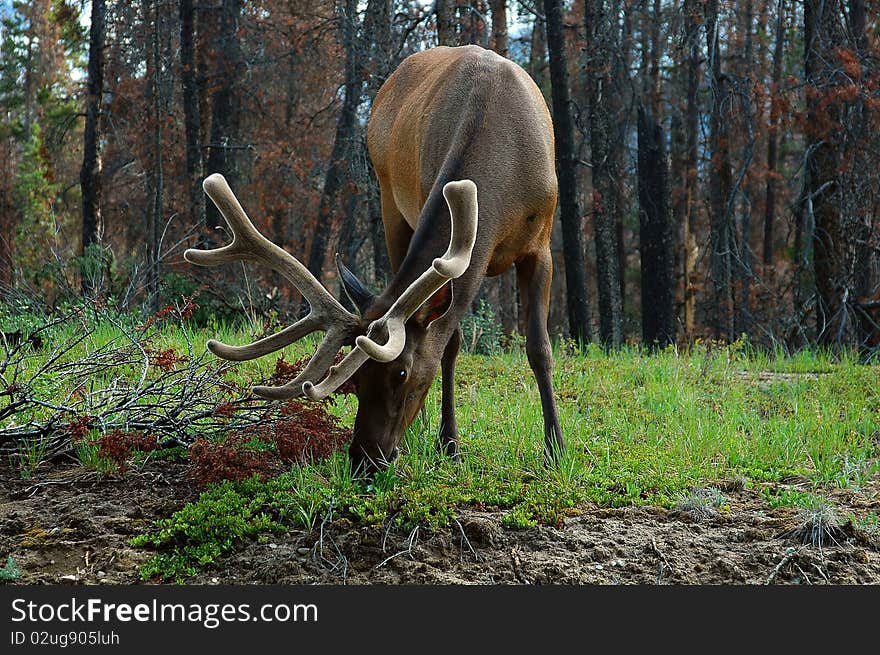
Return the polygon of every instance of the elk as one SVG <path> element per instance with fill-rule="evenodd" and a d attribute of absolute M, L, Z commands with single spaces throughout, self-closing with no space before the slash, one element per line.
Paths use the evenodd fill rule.
<path fill-rule="evenodd" d="M 233 234 L 232 244 L 212 250 L 187 250 L 184 257 L 193 264 L 211 266 L 238 260 L 252 260 L 274 269 L 298 288 L 311 307 L 307 315 L 282 331 L 245 346 L 232 346 L 210 340 L 206 347 L 222 359 L 241 361 L 272 353 L 316 330 L 326 334 L 301 374 L 281 387 L 256 386 L 252 392 L 267 399 L 288 399 L 303 395 L 315 401 L 326 397 L 348 379 L 353 380 L 359 402 L 349 454 L 352 470 L 377 471 L 395 458 L 403 435 L 422 407 L 439 365 L 442 377 L 439 446 L 455 460 L 460 458 L 454 400 L 454 372 L 461 341 L 460 321 L 475 298 L 484 277 L 498 275 L 514 264 L 525 321 L 527 358 L 537 381 L 543 411 L 545 459 L 552 463 L 565 447 L 551 381 L 552 353 L 547 327 L 552 269 L 549 241 L 557 196 L 553 127 L 545 99 L 531 78 L 517 64 L 479 46 L 437 47 L 408 56 L 387 79 L 375 97 L 368 127 L 368 150 L 379 181 L 383 224 L 393 277 L 382 292 L 374 295 L 336 258 L 342 287 L 359 313 L 348 312 L 298 260 L 257 232 L 221 175 L 210 175 L 203 188 L 224 216 Z M 354 346 L 339 364 L 330 366 L 344 345 Z"/>

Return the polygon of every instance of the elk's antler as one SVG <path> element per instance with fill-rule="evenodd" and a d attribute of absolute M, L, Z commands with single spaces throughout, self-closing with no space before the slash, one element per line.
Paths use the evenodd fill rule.
<path fill-rule="evenodd" d="M 278 350 L 315 331 L 326 330 L 325 338 L 302 372 L 292 381 L 280 387 L 256 386 L 253 393 L 269 399 L 287 399 L 301 395 L 303 382 L 321 378 L 337 354 L 359 325 L 358 317 L 347 311 L 297 259 L 259 233 L 246 214 L 222 174 L 213 174 L 203 181 L 203 188 L 224 217 L 233 234 L 233 241 L 225 247 L 209 250 L 188 249 L 183 255 L 186 260 L 196 265 L 214 266 L 239 260 L 257 261 L 278 272 L 293 284 L 309 302 L 310 310 L 308 315 L 282 331 L 245 346 L 230 346 L 215 340 L 208 341 L 207 346 L 215 355 L 228 360 L 241 361 L 253 359 Z"/>
<path fill-rule="evenodd" d="M 257 261 L 278 272 L 297 287 L 310 304 L 310 313 L 303 319 L 275 334 L 245 346 L 230 346 L 211 339 L 206 346 L 220 358 L 238 361 L 248 360 L 276 351 L 317 330 L 325 330 L 325 337 L 306 367 L 293 381 L 278 387 L 256 386 L 253 393 L 268 399 L 288 399 L 304 394 L 316 401 L 326 397 L 352 376 L 368 358 L 387 363 L 399 356 L 405 344 L 405 322 L 437 291 L 449 280 L 461 276 L 468 267 L 476 236 L 478 210 L 476 186 L 470 179 L 447 183 L 442 190 L 450 210 L 452 225 L 449 247 L 444 255 L 434 260 L 431 267 L 410 285 L 385 314 L 370 325 L 366 335 L 357 336 L 354 347 L 338 365 L 330 366 L 337 353 L 360 325 L 358 317 L 346 310 L 297 259 L 257 232 L 221 174 L 213 174 L 204 180 L 203 187 L 226 220 L 233 234 L 233 242 L 226 246 L 210 250 L 189 249 L 183 254 L 186 260 L 196 265 L 213 266 L 239 260 Z M 311 380 L 320 379 L 329 366 L 328 375 L 316 386 Z M 375 340 L 387 332 L 387 339 L 383 345 Z"/>
<path fill-rule="evenodd" d="M 478 216 L 477 193 L 476 186 L 470 179 L 447 183 L 442 190 L 450 210 L 452 228 L 449 245 L 445 254 L 432 262 L 432 266 L 409 286 L 382 317 L 371 323 L 366 335 L 358 336 L 355 341 L 356 345 L 340 364 L 331 368 L 327 378 L 317 386 L 307 382 L 303 385 L 304 394 L 317 401 L 331 393 L 346 380 L 369 358 L 382 362 L 391 361 L 398 357 L 404 348 L 406 339 L 405 322 L 435 293 L 450 280 L 461 276 L 469 266 L 476 235 Z M 387 339 L 384 344 L 377 343 L 376 339 L 383 331 L 387 332 Z"/>

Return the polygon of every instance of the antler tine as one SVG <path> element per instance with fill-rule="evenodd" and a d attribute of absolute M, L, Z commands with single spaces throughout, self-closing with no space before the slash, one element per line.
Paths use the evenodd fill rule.
<path fill-rule="evenodd" d="M 278 387 L 258 386 L 254 388 L 254 394 L 271 399 L 287 399 L 301 395 L 303 383 L 308 380 L 320 378 L 331 364 L 336 354 L 359 324 L 359 319 L 345 309 L 297 259 L 259 233 L 243 209 L 222 174 L 213 174 L 203 181 L 203 188 L 224 217 L 233 234 L 233 241 L 225 246 L 210 250 L 189 249 L 183 254 L 186 260 L 196 265 L 214 266 L 239 260 L 257 261 L 278 272 L 297 287 L 310 304 L 310 312 L 306 317 L 275 334 L 244 346 L 231 346 L 212 339 L 207 344 L 208 349 L 221 358 L 236 361 L 250 360 L 278 350 L 317 330 L 326 330 L 325 338 L 307 365 L 294 381 Z"/>
<path fill-rule="evenodd" d="M 375 360 L 383 362 L 392 361 L 402 352 L 405 342 L 405 323 L 418 309 L 422 304 L 451 279 L 460 277 L 468 267 L 475 242 L 478 218 L 477 189 L 475 183 L 468 179 L 447 183 L 442 191 L 450 210 L 452 228 L 449 245 L 443 256 L 435 259 L 430 267 L 405 290 L 384 316 L 373 323 L 367 335 L 356 337 L 356 345 Z M 377 344 L 372 336 L 380 324 L 384 324 L 389 334 L 385 344 Z"/>
<path fill-rule="evenodd" d="M 319 379 L 330 366 L 333 360 L 344 344 L 347 337 L 345 333 L 338 331 L 330 331 L 299 375 L 293 380 L 281 386 L 255 386 L 253 390 L 254 394 L 270 400 L 285 400 L 297 397 L 303 394 L 305 385 L 311 385 L 310 380 Z M 337 386 L 341 385 L 344 379 Z"/>
<path fill-rule="evenodd" d="M 224 359 L 234 361 L 244 361 L 254 359 L 269 353 L 277 351 L 322 327 L 319 320 L 311 314 L 284 329 L 276 333 L 245 346 L 232 346 L 213 339 L 209 340 L 206 345 L 211 352 Z"/>
<path fill-rule="evenodd" d="M 369 355 L 356 345 L 338 365 L 331 366 L 325 379 L 316 385 L 309 381 L 305 381 L 302 385 L 302 392 L 312 400 L 321 400 L 329 395 L 351 377 L 363 363 L 369 359 Z"/>
<path fill-rule="evenodd" d="M 259 233 L 243 209 L 222 174 L 212 174 L 203 181 L 203 188 L 224 217 L 233 234 L 233 241 L 226 246 L 210 250 L 187 249 L 183 257 L 191 263 L 204 266 L 213 266 L 238 260 L 255 260 L 278 272 L 296 286 L 310 304 L 312 313 L 321 321 L 321 327 L 327 327 L 341 317 L 357 320 L 355 316 L 346 310 L 297 259 Z"/>

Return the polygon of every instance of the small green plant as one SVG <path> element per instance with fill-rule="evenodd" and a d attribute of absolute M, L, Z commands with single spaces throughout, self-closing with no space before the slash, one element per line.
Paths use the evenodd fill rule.
<path fill-rule="evenodd" d="M 819 497 L 807 492 L 789 488 L 765 487 L 761 489 L 761 495 L 763 499 L 771 508 L 784 507 L 802 507 L 819 500 Z"/>
<path fill-rule="evenodd" d="M 9 555 L 4 566 L 0 570 L 0 582 L 12 582 L 17 580 L 21 577 L 22 573 L 21 569 L 19 568 L 11 555 Z"/>
<path fill-rule="evenodd" d="M 485 300 L 480 299 L 477 310 L 464 318 L 461 322 L 463 340 L 461 345 L 465 351 L 472 354 L 495 355 L 501 352 L 502 343 L 504 339 L 504 330 L 490 305 Z"/>
<path fill-rule="evenodd" d="M 32 478 L 39 466 L 45 461 L 49 446 L 49 439 L 42 436 L 38 436 L 33 438 L 24 440 L 19 444 L 18 453 L 18 464 L 20 477 L 23 479 L 28 479 Z"/>
<path fill-rule="evenodd" d="M 247 538 L 263 538 L 268 532 L 283 532 L 287 529 L 278 521 L 280 484 L 263 483 L 255 476 L 247 480 L 235 482 L 227 481 L 210 487 L 196 503 L 190 503 L 169 518 L 158 521 L 153 532 L 135 537 L 130 541 L 133 546 L 151 547 L 165 551 L 154 555 L 141 569 L 143 579 L 158 578 L 180 582 L 195 574 L 199 567 L 211 564 L 220 556 L 231 549 L 235 543 Z"/>
<path fill-rule="evenodd" d="M 851 516 L 850 521 L 870 539 L 880 539 L 880 518 L 875 512 L 871 512 L 868 514 L 858 518 Z"/>
<path fill-rule="evenodd" d="M 117 468 L 113 461 L 100 455 L 100 446 L 92 440 L 83 439 L 75 443 L 74 450 L 77 458 L 86 470 L 93 471 L 102 476 L 110 474 Z"/>

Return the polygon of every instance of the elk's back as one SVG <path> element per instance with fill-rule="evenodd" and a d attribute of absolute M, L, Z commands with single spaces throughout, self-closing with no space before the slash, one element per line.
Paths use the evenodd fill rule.
<path fill-rule="evenodd" d="M 529 75 L 514 63 L 480 46 L 438 47 L 408 56 L 385 82 L 375 99 L 367 135 L 370 155 L 384 194 L 388 193 L 409 227 L 415 230 L 421 218 L 422 209 L 432 190 L 454 179 L 472 179 L 477 184 L 480 208 L 480 231 L 488 236 L 487 247 L 496 253 L 488 268 L 506 268 L 514 258 L 547 242 L 556 200 L 557 185 L 554 164 L 552 123 L 545 100 Z M 386 224 L 386 232 L 400 227 Z"/>

